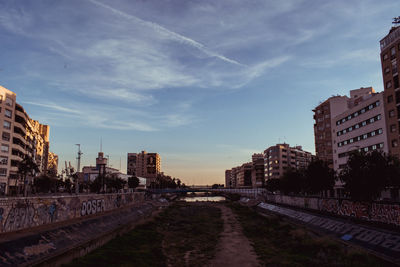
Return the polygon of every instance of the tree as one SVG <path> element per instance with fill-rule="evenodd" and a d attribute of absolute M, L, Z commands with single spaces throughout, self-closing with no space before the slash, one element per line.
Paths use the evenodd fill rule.
<path fill-rule="evenodd" d="M 284 173 L 281 179 L 280 183 L 281 191 L 285 193 L 285 194 L 290 193 L 296 193 L 296 194 L 301 192 L 304 191 L 305 187 L 305 174 L 304 170 L 299 170 L 291 168 L 288 168 Z"/>
<path fill-rule="evenodd" d="M 395 186 L 400 184 L 399 182 L 400 166 L 399 161 L 392 156 L 388 156 L 378 151 L 373 151 L 369 153 L 354 151 L 350 155 L 346 166 L 341 173 L 339 177 L 342 182 L 344 182 L 344 188 L 350 195 L 351 199 L 362 201 L 369 201 L 376 200 L 384 189 L 391 186 Z"/>
<path fill-rule="evenodd" d="M 128 179 L 128 187 L 131 188 L 135 188 L 139 186 L 140 182 L 139 178 L 138 178 L 134 176 L 130 177 Z"/>
<path fill-rule="evenodd" d="M 311 162 L 308 166 L 305 171 L 305 191 L 308 193 L 314 194 L 318 193 L 322 191 L 329 190 L 333 189 L 335 182 L 335 173 L 328 165 L 325 161 L 319 159 Z"/>
<path fill-rule="evenodd" d="M 58 181 L 56 178 L 45 175 L 41 175 L 43 176 L 36 177 L 34 180 L 34 185 L 35 189 L 37 192 L 46 193 L 50 192 L 52 189 L 55 192 Z"/>
<path fill-rule="evenodd" d="M 279 191 L 281 188 L 281 183 L 280 185 L 281 179 L 268 179 L 265 184 L 265 186 L 267 190 L 272 192 Z"/>
<path fill-rule="evenodd" d="M 28 175 L 32 177 L 34 177 L 37 172 L 39 172 L 39 168 L 36 163 L 29 155 L 25 155 L 24 159 L 18 163 L 17 168 L 18 166 L 18 173 L 20 177 L 23 182 L 24 190 L 24 196 L 27 196 L 28 185 L 28 181 L 27 179 Z"/>

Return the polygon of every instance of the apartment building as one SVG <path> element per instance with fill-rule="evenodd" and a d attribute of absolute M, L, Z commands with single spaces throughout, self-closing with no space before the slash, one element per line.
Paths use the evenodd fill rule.
<path fill-rule="evenodd" d="M 52 176 L 57 176 L 58 170 L 58 155 L 54 153 L 50 152 L 49 151 L 48 156 L 47 173 Z"/>
<path fill-rule="evenodd" d="M 134 176 L 147 178 L 147 185 L 149 186 L 151 182 L 153 182 L 157 176 L 157 175 L 161 173 L 161 156 L 157 153 L 147 153 L 146 151 L 142 151 L 139 153 L 128 153 L 127 166 L 127 174 L 130 175 L 134 175 Z"/>
<path fill-rule="evenodd" d="M 333 153 L 332 146 L 333 142 L 332 127 L 334 124 L 333 118 L 335 117 L 347 109 L 348 101 L 347 96 L 332 96 L 320 104 L 313 110 L 315 123 L 314 124 L 314 133 L 315 141 L 316 157 L 328 163 L 329 167 L 333 168 Z"/>
<path fill-rule="evenodd" d="M 380 42 L 381 54 L 380 52 L 384 91 L 384 105 L 386 118 L 387 122 L 386 125 L 389 150 L 390 153 L 400 158 L 400 148 L 399 144 L 400 140 L 400 97 L 399 76 L 398 72 L 399 66 L 399 61 L 396 56 L 400 56 L 400 26 L 396 26 L 391 28 L 389 32 Z"/>
<path fill-rule="evenodd" d="M 265 183 L 264 164 L 264 155 L 261 153 L 256 153 L 252 155 L 252 175 L 251 173 L 252 179 L 252 186 L 255 187 L 262 187 Z"/>
<path fill-rule="evenodd" d="M 16 103 L 16 94 L 13 92 L 1 86 L 0 87 L 0 122 L 2 126 L 1 133 L 2 136 L 0 154 L 0 195 L 8 194 L 17 192 L 18 188 L 24 185 L 20 178 L 18 172 L 18 163 L 28 156 L 32 158 L 39 168 L 39 172 L 44 174 L 48 171 L 49 143 L 49 126 L 41 124 L 37 121 L 30 118 L 22 106 Z M 28 183 L 31 184 L 34 177 L 28 177 Z"/>
<path fill-rule="evenodd" d="M 313 159 L 313 155 L 309 152 L 303 150 L 301 146 L 290 147 L 288 143 L 274 145 L 268 148 L 264 151 L 265 173 L 265 180 L 272 179 L 279 179 L 288 168 L 292 168 L 297 169 L 306 168 Z"/>
<path fill-rule="evenodd" d="M 231 178 L 232 172 L 232 170 L 226 170 L 225 173 L 225 187 L 227 188 L 231 188 L 232 186 Z"/>
<path fill-rule="evenodd" d="M 241 165 L 236 171 L 236 187 L 251 187 L 252 185 L 252 172 L 253 166 L 252 162 L 248 162 Z"/>
<path fill-rule="evenodd" d="M 333 147 L 334 169 L 337 173 L 346 166 L 349 153 L 354 150 L 357 150 L 366 152 L 374 150 L 379 150 L 388 153 L 389 149 L 387 142 L 387 131 L 385 115 L 383 103 L 383 93 L 377 93 L 371 88 L 361 88 L 364 90 L 351 90 L 350 95 L 349 108 L 339 115 L 334 118 L 335 123 L 332 128 L 332 134 L 334 137 Z"/>

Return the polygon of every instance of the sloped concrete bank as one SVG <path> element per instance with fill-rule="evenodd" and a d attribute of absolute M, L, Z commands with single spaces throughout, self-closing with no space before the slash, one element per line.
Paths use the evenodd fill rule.
<path fill-rule="evenodd" d="M 22 233 L 12 233 L 0 236 L 0 266 L 58 266 L 64 263 L 68 263 L 74 258 L 83 256 L 106 243 L 117 236 L 127 232 L 156 213 L 161 207 L 167 204 L 156 201 L 147 201 L 113 211 L 108 212 L 100 215 L 77 219 L 72 220 L 59 225 L 49 225 L 48 227 L 34 228 L 30 233 L 26 230 Z"/>

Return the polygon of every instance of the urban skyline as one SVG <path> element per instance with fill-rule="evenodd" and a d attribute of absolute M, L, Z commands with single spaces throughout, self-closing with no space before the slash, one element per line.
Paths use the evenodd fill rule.
<path fill-rule="evenodd" d="M 77 150 L 75 143 L 81 143 L 83 152 L 82 165 L 87 165 L 98 155 L 100 139 L 103 138 L 103 150 L 110 158 L 111 165 L 126 170 L 126 154 L 131 151 L 147 150 L 159 153 L 163 159 L 163 170 L 170 175 L 178 177 L 188 184 L 224 183 L 224 170 L 248 161 L 253 153 L 260 153 L 269 146 L 285 142 L 315 153 L 312 109 L 331 95 L 345 95 L 350 89 L 371 86 L 378 92 L 383 91 L 379 42 L 387 33 L 400 5 L 392 1 L 358 1 L 317 4 L 313 1 L 294 1 L 276 4 L 260 1 L 249 4 L 231 1 L 193 3 L 176 1 L 165 3 L 151 2 L 130 4 L 126 1 L 117 1 L 110 4 L 92 0 L 79 3 L 79 9 L 65 1 L 48 10 L 49 1 L 41 1 L 35 4 L 11 2 L 0 3 L 0 31 L 3 37 L 0 48 L 9 52 L 1 56 L 0 84 L 15 93 L 28 113 L 43 123 L 50 125 L 52 150 L 59 155 L 60 166 L 66 159 L 74 164 Z"/>

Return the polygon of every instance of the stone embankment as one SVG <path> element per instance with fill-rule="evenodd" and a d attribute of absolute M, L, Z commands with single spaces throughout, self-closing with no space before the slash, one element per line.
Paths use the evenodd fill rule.
<path fill-rule="evenodd" d="M 2 205 L 4 211 L 7 206 L 6 218 L 2 225 L 3 232 L 0 236 L 0 266 L 28 266 L 37 265 L 56 266 L 70 261 L 74 258 L 82 256 L 99 247 L 116 237 L 132 229 L 135 225 L 144 221 L 156 213 L 163 206 L 169 205 L 166 201 L 152 200 L 144 200 L 144 194 L 140 193 L 125 194 L 93 195 L 63 197 L 42 199 L 9 199 L 10 206 Z M 38 209 L 45 210 L 47 207 L 47 213 L 38 211 Z M 49 216 L 52 220 L 48 220 Z"/>

